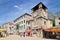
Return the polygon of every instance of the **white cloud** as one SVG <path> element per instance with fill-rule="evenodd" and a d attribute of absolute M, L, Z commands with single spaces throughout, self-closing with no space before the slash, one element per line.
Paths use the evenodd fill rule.
<path fill-rule="evenodd" d="M 21 8 L 17 5 L 14 5 L 15 8 Z"/>
<path fill-rule="evenodd" d="M 14 5 L 14 7 L 20 10 L 24 9 L 18 5 Z"/>

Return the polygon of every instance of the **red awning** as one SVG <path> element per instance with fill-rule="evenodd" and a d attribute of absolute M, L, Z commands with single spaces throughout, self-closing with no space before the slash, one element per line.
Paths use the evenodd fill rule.
<path fill-rule="evenodd" d="M 27 33 L 33 32 L 30 30 L 26 30 L 26 34 Z"/>

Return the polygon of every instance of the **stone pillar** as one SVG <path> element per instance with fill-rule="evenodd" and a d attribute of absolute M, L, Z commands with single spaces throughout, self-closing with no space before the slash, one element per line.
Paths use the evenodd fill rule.
<path fill-rule="evenodd" d="M 27 34 L 28 33 L 25 33 L 25 38 Z"/>
<path fill-rule="evenodd" d="M 33 37 L 33 30 L 31 33 Z"/>
<path fill-rule="evenodd" d="M 25 36 L 26 38 L 26 34 L 25 32 Z"/>
<path fill-rule="evenodd" d="M 41 38 L 43 38 L 43 31 L 41 29 Z"/>

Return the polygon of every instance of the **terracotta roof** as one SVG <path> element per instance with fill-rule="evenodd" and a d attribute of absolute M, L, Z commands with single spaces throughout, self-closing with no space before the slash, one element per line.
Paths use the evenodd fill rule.
<path fill-rule="evenodd" d="M 9 25 L 14 25 L 14 22 L 9 22 Z"/>

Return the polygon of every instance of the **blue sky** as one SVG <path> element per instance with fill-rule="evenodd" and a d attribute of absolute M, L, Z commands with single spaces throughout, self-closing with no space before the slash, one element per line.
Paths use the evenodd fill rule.
<path fill-rule="evenodd" d="M 7 22 L 12 21 L 21 15 L 27 12 L 28 13 L 30 14 L 31 12 L 31 8 L 33 7 L 40 2 L 43 2 L 47 7 L 49 12 L 55 12 L 60 11 L 60 1 L 58 0 L 0 0 L 0 25 L 2 25 L 2 24 Z"/>

